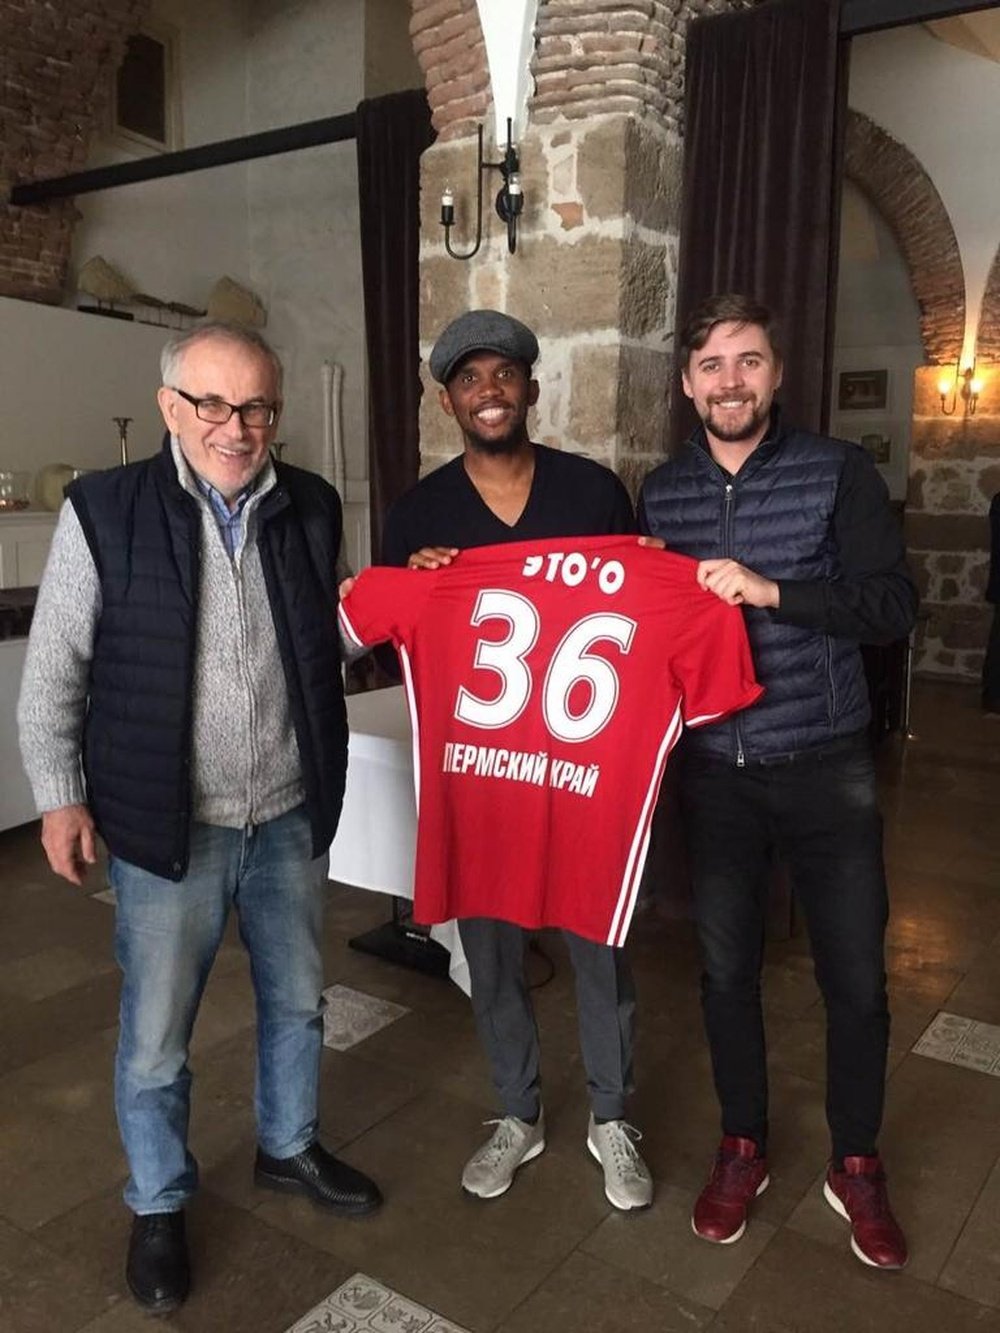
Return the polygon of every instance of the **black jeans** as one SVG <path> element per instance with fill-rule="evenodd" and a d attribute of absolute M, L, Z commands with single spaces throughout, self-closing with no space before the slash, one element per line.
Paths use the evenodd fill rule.
<path fill-rule="evenodd" d="M 688 753 L 683 760 L 680 789 L 694 893 L 696 920 L 703 953 L 702 1000 L 724 1133 L 754 1139 L 764 1152 L 767 1138 L 767 1072 L 760 984 L 768 884 L 773 853 L 784 859 L 809 931 L 816 978 L 825 1001 L 827 1020 L 827 1115 L 835 1158 L 874 1153 L 882 1116 L 889 1023 L 885 982 L 883 942 L 888 911 L 882 852 L 882 824 L 876 801 L 873 762 L 867 738 L 862 733 L 775 763 L 749 763 L 745 768 Z"/>

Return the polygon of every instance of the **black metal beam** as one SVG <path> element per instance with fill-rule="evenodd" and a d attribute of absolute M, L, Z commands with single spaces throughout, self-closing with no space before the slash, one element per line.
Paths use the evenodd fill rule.
<path fill-rule="evenodd" d="M 40 204 L 52 200 L 254 159 L 356 138 L 356 113 L 339 115 L 183 150 L 53 178 L 15 185 L 10 191 L 9 202 L 14 205 Z"/>
<path fill-rule="evenodd" d="M 983 0 L 972 0 L 963 4 L 958 0 L 841 0 L 840 33 L 848 37 L 892 27 L 950 17 L 991 7 Z"/>

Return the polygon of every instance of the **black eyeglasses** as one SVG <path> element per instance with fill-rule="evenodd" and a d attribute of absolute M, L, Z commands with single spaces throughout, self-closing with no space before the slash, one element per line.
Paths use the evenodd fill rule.
<path fill-rule="evenodd" d="M 231 404 L 216 397 L 196 397 L 174 386 L 167 386 L 193 406 L 197 417 L 201 420 L 211 424 L 226 424 L 234 413 L 238 414 L 243 425 L 248 428 L 269 427 L 276 421 L 278 409 L 276 404 L 258 401 L 253 401 L 239 405 Z"/>

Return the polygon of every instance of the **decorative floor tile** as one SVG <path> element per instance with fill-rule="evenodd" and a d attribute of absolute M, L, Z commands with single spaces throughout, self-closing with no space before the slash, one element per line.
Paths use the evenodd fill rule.
<path fill-rule="evenodd" d="M 914 1053 L 976 1070 L 1000 1077 L 1000 1026 L 977 1021 L 945 1012 L 939 1012 L 912 1049 Z"/>
<path fill-rule="evenodd" d="M 285 1333 L 468 1333 L 465 1330 L 359 1272 L 355 1274 L 323 1301 L 288 1329 Z"/>
<path fill-rule="evenodd" d="M 375 997 L 341 984 L 335 984 L 322 992 L 326 1005 L 324 1012 L 324 1045 L 343 1052 L 410 1012 L 406 1007 Z"/>

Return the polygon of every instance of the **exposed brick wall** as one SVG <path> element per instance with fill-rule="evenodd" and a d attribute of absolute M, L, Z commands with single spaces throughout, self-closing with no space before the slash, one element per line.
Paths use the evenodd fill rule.
<path fill-rule="evenodd" d="M 750 7 L 752 0 L 626 0 L 541 0 L 536 30 L 537 44 L 532 69 L 537 87 L 531 104 L 533 121 L 541 122 L 560 116 L 575 118 L 611 112 L 652 114 L 670 129 L 679 130 L 682 117 L 685 40 L 689 21 L 702 15 Z"/>
<path fill-rule="evenodd" d="M 110 74 L 121 60 L 127 37 L 136 30 L 149 9 L 150 0 L 86 0 L 73 4 L 55 4 L 48 0 L 0 0 L 0 197 L 6 199 L 10 187 L 21 182 L 66 174 L 84 168 L 92 136 L 105 110 Z M 76 211 L 72 201 L 62 201 L 23 209 L 0 203 L 0 294 L 52 303 L 62 301 Z"/>
<path fill-rule="evenodd" d="M 864 115 L 851 110 L 848 120 L 845 149 L 845 173 L 871 200 L 896 236 L 909 272 L 911 283 L 920 311 L 922 337 L 927 361 L 932 364 L 954 363 L 963 343 L 965 318 L 965 284 L 960 255 L 952 224 L 938 193 L 927 173 L 909 150 Z"/>
<path fill-rule="evenodd" d="M 675 130 L 681 122 L 685 36 L 689 22 L 700 15 L 750 7 L 756 0 L 613 0 L 540 0 L 535 33 L 536 45 L 532 68 L 536 86 L 530 105 L 533 124 L 564 117 L 579 118 L 614 112 L 651 114 Z M 443 140 L 466 135 L 486 115 L 490 98 L 488 66 L 475 0 L 411 0 L 413 14 L 409 28 L 425 79 L 435 127 Z"/>
<path fill-rule="evenodd" d="M 433 125 L 440 139 L 446 140 L 469 133 L 477 122 L 484 119 L 490 102 L 490 88 L 486 51 L 475 0 L 411 0 L 412 12 L 410 31 L 416 55 L 424 74 Z"/>
<path fill-rule="evenodd" d="M 981 308 L 976 346 L 978 361 L 983 362 L 1000 362 L 1000 249 L 998 249 L 988 277 Z"/>

